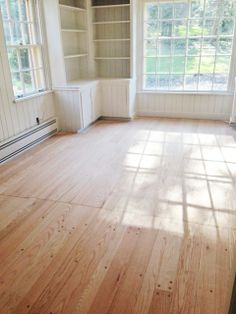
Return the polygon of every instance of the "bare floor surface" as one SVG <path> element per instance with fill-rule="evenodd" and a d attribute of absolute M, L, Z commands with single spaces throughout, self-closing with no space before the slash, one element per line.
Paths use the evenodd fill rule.
<path fill-rule="evenodd" d="M 84 134 L 59 134 L 13 160 L 0 166 L 0 313 L 46 313 L 85 314 L 128 313 L 167 314 L 172 313 L 193 314 L 227 314 L 235 268 L 234 252 L 236 239 L 236 192 L 235 188 L 236 172 L 236 132 L 223 123 L 217 122 L 169 119 L 156 119 L 140 118 L 128 123 L 100 121 Z"/>

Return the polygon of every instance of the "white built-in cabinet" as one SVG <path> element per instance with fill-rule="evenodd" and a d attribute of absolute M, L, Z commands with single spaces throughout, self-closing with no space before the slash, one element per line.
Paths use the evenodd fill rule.
<path fill-rule="evenodd" d="M 92 123 L 98 119 L 101 115 L 101 106 L 99 88 L 99 81 L 93 81 L 83 84 L 79 85 L 81 86 L 73 85 L 75 86 L 55 88 L 54 92 L 59 116 L 61 119 L 61 128 L 64 130 L 69 130 L 75 132 L 82 130 L 86 128 Z"/>
<path fill-rule="evenodd" d="M 49 56 L 53 87 L 56 91 L 57 97 L 56 105 L 60 108 L 59 112 L 63 113 L 62 119 L 73 117 L 73 123 L 66 122 L 61 129 L 70 130 L 78 130 L 86 127 L 101 116 L 123 118 L 131 118 L 133 114 L 133 105 L 134 97 L 130 96 L 135 90 L 133 67 L 135 60 L 133 53 L 133 18 L 134 3 L 127 0 L 44 0 L 44 11 L 49 51 Z M 71 93 L 75 96 L 73 106 L 69 105 Z M 79 116 L 78 123 L 75 123 L 75 116 Z M 70 112 L 75 109 L 76 115 Z M 74 107 L 79 105 L 79 110 Z"/>

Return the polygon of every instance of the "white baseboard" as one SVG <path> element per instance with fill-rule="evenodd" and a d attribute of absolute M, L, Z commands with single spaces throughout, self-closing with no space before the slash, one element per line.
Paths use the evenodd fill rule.
<path fill-rule="evenodd" d="M 229 117 L 225 114 L 217 114 L 193 113 L 182 113 L 176 112 L 178 113 L 168 112 L 146 112 L 140 111 L 136 113 L 137 118 L 138 117 L 143 117 L 141 116 L 148 117 L 154 117 L 179 118 L 198 119 L 215 120 L 219 120 L 224 121 L 229 119 Z"/>

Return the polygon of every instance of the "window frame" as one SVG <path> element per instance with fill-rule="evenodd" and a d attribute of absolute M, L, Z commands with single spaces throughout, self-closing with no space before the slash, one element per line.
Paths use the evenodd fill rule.
<path fill-rule="evenodd" d="M 33 14 L 34 18 L 31 22 L 27 21 L 20 20 L 19 24 L 34 24 L 35 36 L 35 43 L 14 45 L 7 45 L 3 24 L 4 20 L 0 9 L 0 49 L 2 53 L 3 64 L 5 72 L 6 80 L 9 82 L 8 87 L 8 91 L 10 95 L 12 95 L 13 102 L 18 102 L 23 101 L 30 98 L 39 96 L 49 92 L 51 84 L 49 73 L 49 67 L 47 51 L 47 45 L 45 33 L 45 29 L 43 11 L 41 1 L 35 0 L 29 0 L 32 1 Z M 31 54 L 32 49 L 36 48 L 41 55 L 41 66 L 37 67 L 33 67 L 30 63 L 30 67 L 26 69 L 21 69 L 21 62 L 19 62 L 19 53 L 21 49 L 25 49 L 29 47 L 29 53 Z M 23 78 L 22 76 L 24 72 L 32 72 L 32 84 L 35 89 L 30 92 L 25 92 L 25 88 L 23 94 L 16 95 L 14 91 L 14 87 L 12 77 L 12 73 L 19 73 L 21 78 L 22 86 L 24 86 Z M 19 67 L 19 71 L 12 71 L 9 60 L 8 53 L 8 49 L 12 48 L 17 50 L 17 56 Z M 36 80 L 35 75 L 35 70 L 41 70 L 42 72 L 44 84 L 44 88 L 40 89 L 37 89 L 35 83 Z M 36 57 L 32 57 L 34 65 Z M 10 21 L 14 24 L 14 18 Z M 9 5 L 9 0 L 6 0 L 8 5 Z"/>
<path fill-rule="evenodd" d="M 137 82 L 138 92 L 152 93 L 169 94 L 215 94 L 232 95 L 234 90 L 235 85 L 236 63 L 236 20 L 234 26 L 234 32 L 232 38 L 232 51 L 230 63 L 230 67 L 228 77 L 227 90 L 213 90 L 215 89 L 207 90 L 198 89 L 194 90 L 187 90 L 183 88 L 181 89 L 165 89 L 149 88 L 145 88 L 145 84 L 144 79 L 146 74 L 144 70 L 145 62 L 145 13 L 145 8 L 146 4 L 150 3 L 161 3 L 176 2 L 172 0 L 163 0 L 158 1 L 152 0 L 138 0 L 138 28 L 137 30 L 140 35 L 137 41 L 137 76 L 138 74 Z M 188 40 L 187 34 L 188 30 L 187 28 L 186 36 L 183 36 L 181 39 Z M 186 62 L 185 63 L 185 70 L 182 76 L 186 75 Z M 184 54 L 185 60 L 186 60 L 186 49 Z M 168 39 L 173 40 L 173 35 Z M 190 21 L 189 17 L 187 17 L 187 21 Z M 202 57 L 201 50 L 199 56 Z M 177 19 L 173 17 L 172 21 Z M 158 17 L 157 21 L 158 23 L 160 19 Z M 156 69 L 155 74 L 156 75 L 158 74 Z M 174 73 L 170 69 L 170 73 Z M 201 20 L 204 20 L 203 16 Z M 217 35 L 217 41 L 218 39 L 218 33 Z M 214 67 L 215 65 L 215 59 L 214 61 Z M 200 67 L 200 61 L 199 63 L 199 69 Z M 198 72 L 199 75 L 202 72 Z M 158 35 L 155 39 L 157 40 Z M 204 3 L 205 6 L 205 0 Z M 202 31 L 203 34 L 203 28 Z M 157 53 L 156 56 L 157 59 Z"/>

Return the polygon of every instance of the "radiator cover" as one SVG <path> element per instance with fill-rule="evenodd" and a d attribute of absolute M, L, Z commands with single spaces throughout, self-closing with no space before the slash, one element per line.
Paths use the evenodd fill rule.
<path fill-rule="evenodd" d="M 0 144 L 0 163 L 2 163 L 14 157 L 20 153 L 41 142 L 42 141 L 58 132 L 58 127 L 57 118 L 52 118 L 54 119 L 49 120 L 18 135 L 1 143 Z"/>

